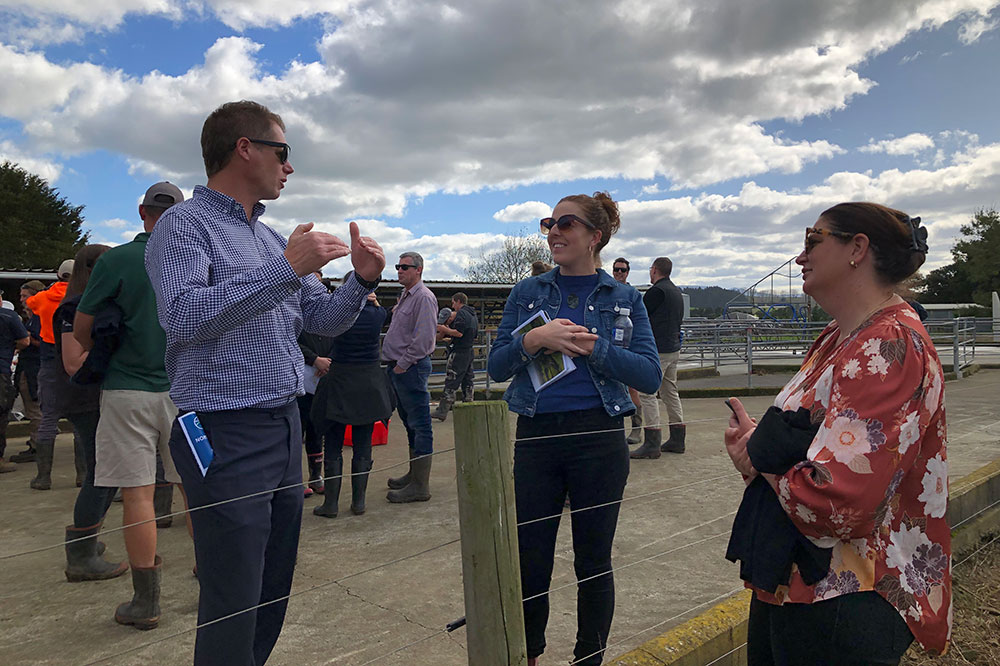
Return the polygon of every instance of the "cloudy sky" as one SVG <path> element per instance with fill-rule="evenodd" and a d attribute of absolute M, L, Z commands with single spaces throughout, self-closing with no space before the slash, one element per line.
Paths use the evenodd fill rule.
<path fill-rule="evenodd" d="M 118 243 L 131 238 L 139 226 L 135 204 L 149 183 L 168 178 L 187 192 L 205 180 L 198 141 L 203 118 L 220 103 L 245 97 L 264 103 L 284 117 L 295 170 L 280 200 L 268 205 L 267 221 L 285 234 L 306 220 L 341 236 L 355 219 L 393 255 L 410 248 L 424 253 L 429 278 L 462 278 L 466 264 L 504 234 L 535 233 L 538 220 L 564 195 L 608 189 L 621 204 L 623 227 L 605 252 L 607 260 L 621 253 L 644 268 L 655 255 L 671 255 L 679 284 L 746 286 L 798 253 L 803 230 L 822 209 L 843 200 L 881 201 L 922 217 L 930 231 L 929 268 L 945 264 L 959 227 L 978 206 L 1000 206 L 1000 75 L 1000 0 L 466 0 L 453 4 L 401 0 L 0 0 L 0 155 L 44 176 L 75 204 L 83 204 L 93 240 Z M 325 271 L 334 276 L 348 267 L 339 260 Z"/>

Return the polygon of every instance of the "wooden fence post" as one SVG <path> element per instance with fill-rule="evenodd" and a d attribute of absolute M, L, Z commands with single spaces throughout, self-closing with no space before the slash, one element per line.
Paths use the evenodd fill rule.
<path fill-rule="evenodd" d="M 513 447 L 509 433 L 507 404 L 501 400 L 456 404 L 454 410 L 457 478 L 469 666 L 523 666 L 527 664 L 523 616 L 513 477 Z"/>

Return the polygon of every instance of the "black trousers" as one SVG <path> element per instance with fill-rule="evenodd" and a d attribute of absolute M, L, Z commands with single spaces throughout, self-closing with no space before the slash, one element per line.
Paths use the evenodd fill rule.
<path fill-rule="evenodd" d="M 297 397 L 302 431 L 304 436 L 304 444 L 307 455 L 316 456 L 323 453 L 323 445 L 321 436 L 313 423 L 310 415 L 314 397 L 313 394 L 308 393 Z"/>
<path fill-rule="evenodd" d="M 860 666 L 897 664 L 913 640 L 913 635 L 896 609 L 876 592 L 869 591 L 843 595 L 811 604 L 786 604 L 779 606 L 758 601 L 755 595 L 751 602 L 748 630 L 748 666 L 795 666 L 806 664 L 813 666 Z"/>
<path fill-rule="evenodd" d="M 4 457 L 7 442 L 6 438 L 6 434 L 10 411 L 16 398 L 16 389 L 12 379 L 11 375 L 0 372 L 0 458 Z"/>
<path fill-rule="evenodd" d="M 544 595 L 523 604 L 528 658 L 539 656 L 545 649 L 545 633 L 549 612 L 548 590 L 550 586 L 559 519 L 567 493 L 573 510 L 621 500 L 629 471 L 629 454 L 621 417 L 609 417 L 602 408 L 518 418 L 514 466 L 516 507 L 518 523 L 554 515 L 558 517 L 520 526 L 518 532 L 523 597 Z M 597 577 L 577 584 L 577 631 L 574 658 L 589 666 L 600 664 L 613 618 L 615 599 L 611 552 L 620 505 L 615 504 L 571 514 L 575 574 L 578 580 Z M 571 435 L 587 431 L 609 431 L 596 434 Z"/>
<path fill-rule="evenodd" d="M 78 528 L 90 527 L 102 521 L 118 488 L 113 487 L 98 487 L 94 485 L 96 461 L 96 433 L 100 415 L 99 410 L 67 414 L 68 418 L 74 427 L 75 434 L 82 446 L 86 463 L 86 474 L 74 505 L 74 526 Z"/>
<path fill-rule="evenodd" d="M 215 456 L 204 478 L 176 421 L 170 439 L 171 453 L 189 500 L 200 589 L 198 620 L 200 625 L 288 595 L 295 565 L 303 505 L 302 487 L 276 489 L 302 482 L 301 460 L 302 438 L 297 402 L 275 409 L 250 409 L 197 413 Z M 282 627 L 288 601 L 279 601 L 199 629 L 196 638 L 194 661 L 196 666 L 261 666 L 268 660 Z M 263 491 L 271 492 L 205 509 L 198 507 Z"/>

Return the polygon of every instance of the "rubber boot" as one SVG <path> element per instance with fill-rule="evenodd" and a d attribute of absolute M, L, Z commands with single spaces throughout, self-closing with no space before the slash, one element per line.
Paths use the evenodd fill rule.
<path fill-rule="evenodd" d="M 158 554 L 155 558 L 153 567 L 147 568 L 132 567 L 132 574 L 134 594 L 131 601 L 118 606 L 115 613 L 115 621 L 124 625 L 130 625 L 142 630 L 149 630 L 157 627 L 160 616 L 160 590 L 162 559 Z"/>
<path fill-rule="evenodd" d="M 171 527 L 173 518 L 170 514 L 172 513 L 172 504 L 174 488 L 174 484 L 170 483 L 156 483 L 154 489 L 153 504 L 156 517 L 156 527 L 163 529 Z"/>
<path fill-rule="evenodd" d="M 313 514 L 319 516 L 330 518 L 334 518 L 338 516 L 339 509 L 338 504 L 342 484 L 343 462 L 342 455 L 334 459 L 328 459 L 325 463 L 326 484 L 324 498 L 324 503 L 313 508 Z"/>
<path fill-rule="evenodd" d="M 661 430 L 658 428 L 644 428 L 644 441 L 642 445 L 630 453 L 629 457 L 632 459 L 658 459 L 661 455 L 660 447 L 661 439 Z"/>
<path fill-rule="evenodd" d="M 351 481 L 352 493 L 351 510 L 353 514 L 358 515 L 364 514 L 366 510 L 366 492 L 369 474 L 373 464 L 372 459 L 360 460 L 356 464 L 352 463 L 352 472 Z"/>
<path fill-rule="evenodd" d="M 19 453 L 13 455 L 9 457 L 9 461 L 15 463 L 20 463 L 35 462 L 36 458 L 36 443 L 29 439 L 26 443 L 27 449 Z"/>
<path fill-rule="evenodd" d="M 430 500 L 431 496 L 429 489 L 429 481 L 432 459 L 432 455 L 425 455 L 411 460 L 411 483 L 404 488 L 397 490 L 390 490 L 387 494 L 387 499 L 393 503 L 406 503 Z"/>
<path fill-rule="evenodd" d="M 387 484 L 390 489 L 401 489 L 410 484 L 412 473 L 412 464 L 415 453 L 412 445 L 409 449 L 410 467 L 406 474 L 400 477 L 390 478 L 387 480 Z"/>
<path fill-rule="evenodd" d="M 31 488 L 37 490 L 47 490 L 51 489 L 51 473 L 53 460 L 54 440 L 38 442 L 36 445 L 36 455 L 37 475 L 30 483 Z"/>
<path fill-rule="evenodd" d="M 442 397 L 437 406 L 436 410 L 431 414 L 431 418 L 443 422 L 447 419 L 448 413 L 452 406 L 452 402 Z"/>
<path fill-rule="evenodd" d="M 75 484 L 78 489 L 83 486 L 87 473 L 87 463 L 83 447 L 76 435 L 74 435 L 74 459 L 76 476 L 75 479 Z"/>
<path fill-rule="evenodd" d="M 324 494 L 325 490 L 325 482 L 323 478 L 323 452 L 315 454 L 307 454 L 308 470 L 309 480 L 308 487 L 312 489 L 316 494 Z"/>
<path fill-rule="evenodd" d="M 98 547 L 99 543 L 96 538 L 100 524 L 85 528 L 78 528 L 71 526 L 67 526 L 65 532 L 67 542 L 65 546 L 67 565 L 65 571 L 66 578 L 70 582 L 76 582 L 111 579 L 123 575 L 128 569 L 128 563 L 123 561 L 116 564 L 105 560 L 99 555 Z M 85 537 L 93 537 L 78 540 Z"/>
<path fill-rule="evenodd" d="M 686 425 L 682 424 L 668 426 L 670 434 L 668 441 L 664 443 L 659 449 L 664 452 L 675 453 L 681 454 L 685 452 Z"/>
<path fill-rule="evenodd" d="M 638 444 L 642 439 L 642 416 L 637 412 L 631 416 L 631 431 L 627 438 L 627 443 L 631 445 Z"/>

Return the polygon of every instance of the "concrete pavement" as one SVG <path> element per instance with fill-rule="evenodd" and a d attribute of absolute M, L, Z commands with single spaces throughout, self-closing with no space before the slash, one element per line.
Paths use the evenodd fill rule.
<path fill-rule="evenodd" d="M 385 479 L 400 472 L 387 466 L 405 461 L 405 437 L 398 421 L 390 427 L 390 445 L 375 448 L 375 469 L 369 485 L 368 514 L 356 517 L 345 511 L 333 521 L 311 515 L 317 499 L 307 499 L 294 589 L 284 630 L 269 664 L 403 665 L 466 665 L 465 630 L 434 635 L 464 613 L 459 543 L 445 544 L 458 538 L 454 456 L 447 452 L 435 457 L 431 501 L 414 505 L 391 505 L 384 500 Z M 114 664 L 185 664 L 191 661 L 196 616 L 197 582 L 191 574 L 193 551 L 182 521 L 159 533 L 163 560 L 162 620 L 157 631 L 143 632 L 114 624 L 113 609 L 131 595 L 130 578 L 71 584 L 64 579 L 63 531 L 75 498 L 71 435 L 59 436 L 52 492 L 30 491 L 33 464 L 0 477 L 0 661 L 4 664 L 86 664 L 137 647 L 134 652 L 103 662 Z M 614 552 L 618 602 L 608 656 L 620 654 L 704 609 L 701 605 L 739 586 L 736 566 L 723 559 L 728 530 L 744 487 L 722 448 L 721 435 L 728 413 L 720 399 L 685 399 L 689 451 L 683 455 L 666 455 L 655 461 L 633 461 L 626 498 L 657 493 L 623 503 Z M 1000 371 L 985 371 L 946 386 L 949 422 L 951 478 L 963 476 L 1000 456 Z M 551 613 L 544 665 L 569 662 L 575 630 L 575 591 L 568 520 L 562 520 L 552 587 L 570 585 L 551 594 Z M 452 422 L 434 423 L 436 450 L 453 447 Z M 105 534 L 109 557 L 126 557 L 120 531 Z M 766 397 L 743 398 L 751 413 L 762 413 L 773 399 Z M 121 505 L 114 504 L 105 528 L 121 526 Z M 7 556 L 50 545 L 58 547 L 11 558 Z M 350 499 L 346 483 L 340 505 L 346 509 Z M 426 640 L 393 654 L 387 654 L 429 636 Z M 397 562 L 362 574 L 367 569 L 390 562 Z M 8 446 L 19 451 L 19 439 Z"/>

